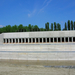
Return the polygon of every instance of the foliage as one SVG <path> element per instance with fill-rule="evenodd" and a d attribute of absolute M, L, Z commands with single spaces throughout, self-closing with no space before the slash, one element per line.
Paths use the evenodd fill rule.
<path fill-rule="evenodd" d="M 48 22 L 46 23 L 45 24 L 45 28 L 40 28 L 36 25 L 32 25 L 30 24 L 27 26 L 23 26 L 21 23 L 19 26 L 15 25 L 14 26 L 8 25 L 6 27 L 0 28 L 0 33 L 13 32 L 27 32 L 40 31 L 60 31 L 61 30 L 61 26 L 58 22 L 56 25 L 56 22 L 52 23 L 51 24 L 49 27 L 49 22 Z M 70 25 L 70 21 L 69 19 L 67 25 L 65 21 L 65 26 L 63 30 L 75 30 L 75 21 L 73 22 L 72 20 Z M 50 26 L 51 28 L 52 29 L 49 28 Z M 54 24 L 54 25 L 53 26 L 53 24 Z"/>

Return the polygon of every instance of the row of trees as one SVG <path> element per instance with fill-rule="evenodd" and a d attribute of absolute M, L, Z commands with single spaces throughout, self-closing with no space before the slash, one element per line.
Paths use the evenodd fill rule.
<path fill-rule="evenodd" d="M 69 19 L 67 23 L 65 21 L 65 28 L 62 30 L 75 30 L 75 21 L 73 22 L 72 20 L 71 23 Z"/>
<path fill-rule="evenodd" d="M 11 32 L 26 32 L 39 31 L 60 31 L 61 29 L 61 25 L 60 24 L 55 22 L 53 24 L 52 22 L 50 26 L 49 27 L 49 22 L 45 23 L 45 28 L 40 28 L 36 25 L 32 25 L 30 24 L 27 26 L 23 26 L 21 23 L 19 26 L 15 25 L 14 26 L 8 25 L 6 27 L 0 28 L 0 33 Z M 65 21 L 65 26 L 63 30 L 75 30 L 75 22 L 71 21 L 71 23 L 69 19 L 67 23 Z"/>

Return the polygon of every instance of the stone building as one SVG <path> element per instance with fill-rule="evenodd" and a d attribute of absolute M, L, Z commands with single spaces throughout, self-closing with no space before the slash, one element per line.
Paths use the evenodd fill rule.
<path fill-rule="evenodd" d="M 17 43 L 15 44 L 22 44 L 20 43 L 25 44 L 31 44 L 35 43 L 33 44 L 37 43 L 35 44 L 40 43 L 68 43 L 75 42 L 75 31 L 38 31 L 40 32 L 36 31 L 38 32 L 15 32 L 11 33 L 13 32 L 9 33 L 4 33 L 0 34 L 0 44 L 8 44 L 6 43 L 10 44 L 8 43 L 13 44 Z"/>

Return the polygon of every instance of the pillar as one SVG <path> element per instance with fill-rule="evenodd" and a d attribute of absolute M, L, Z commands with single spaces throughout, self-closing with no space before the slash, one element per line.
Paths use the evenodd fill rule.
<path fill-rule="evenodd" d="M 10 43 L 10 39 L 8 39 L 8 43 Z"/>
<path fill-rule="evenodd" d="M 12 44 L 13 42 L 13 37 L 11 40 Z"/>
<path fill-rule="evenodd" d="M 58 42 L 58 37 L 56 38 L 57 40 L 57 44 Z"/>
<path fill-rule="evenodd" d="M 29 37 L 28 39 L 28 44 L 29 42 Z"/>
<path fill-rule="evenodd" d="M 38 38 L 38 42 L 40 43 L 40 38 Z"/>
<path fill-rule="evenodd" d="M 35 39 L 35 44 L 36 42 L 36 37 Z"/>
<path fill-rule="evenodd" d="M 65 36 L 64 38 L 64 42 L 67 42 L 65 40 Z"/>
<path fill-rule="evenodd" d="M 15 39 L 15 44 L 16 42 L 16 37 Z"/>
<path fill-rule="evenodd" d="M 19 42 L 19 37 L 18 39 L 18 44 Z"/>
<path fill-rule="evenodd" d="M 54 42 L 54 36 L 53 38 L 53 44 Z"/>
<path fill-rule="evenodd" d="M 31 38 L 31 43 L 33 43 L 33 38 Z"/>
<path fill-rule="evenodd" d="M 26 43 L 26 38 L 24 38 L 24 43 Z"/>
<path fill-rule="evenodd" d="M 73 41 L 73 36 L 72 38 L 72 43 Z"/>
<path fill-rule="evenodd" d="M 5 43 L 7 43 L 7 39 L 5 39 Z"/>
<path fill-rule="evenodd" d="M 47 38 L 45 36 L 46 44 L 47 42 Z"/>
<path fill-rule="evenodd" d="M 68 38 L 68 43 L 69 41 L 69 36 Z"/>
<path fill-rule="evenodd" d="M 42 39 L 42 44 L 43 42 L 43 37 Z"/>

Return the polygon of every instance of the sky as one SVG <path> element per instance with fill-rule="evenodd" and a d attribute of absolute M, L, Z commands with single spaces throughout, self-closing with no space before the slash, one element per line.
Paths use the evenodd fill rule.
<path fill-rule="evenodd" d="M 23 24 L 23 26 L 28 26 L 29 24 L 34 25 L 38 25 L 39 28 L 45 28 L 45 23 L 49 22 L 49 25 L 51 25 L 51 23 L 55 23 L 53 22 L 60 23 L 61 25 L 62 30 L 64 27 L 65 22 L 67 22 L 69 20 L 75 21 L 75 0 L 0 0 L 0 27 L 3 27 L 9 25 L 13 26 L 14 25 L 18 25 Z"/>

